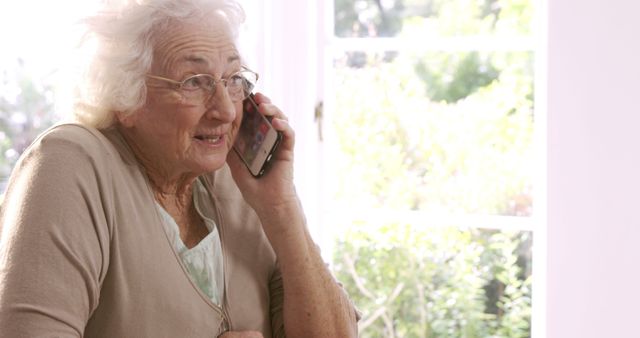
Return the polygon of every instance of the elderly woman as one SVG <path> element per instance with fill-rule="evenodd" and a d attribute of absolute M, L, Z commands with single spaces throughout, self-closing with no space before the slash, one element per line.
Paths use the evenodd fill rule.
<path fill-rule="evenodd" d="M 261 114 L 273 117 L 272 126 L 285 135 L 268 173 L 256 180 L 231 148 L 242 117 L 242 103 L 251 89 L 247 81 L 255 75 L 244 66 L 234 41 L 243 12 L 237 3 L 227 0 L 137 0 L 87 19 L 90 37 L 97 47 L 78 98 L 77 113 L 79 123 L 59 125 L 48 130 L 29 147 L 12 174 L 0 215 L 0 330 L 5 337 L 68 336 L 105 337 L 350 337 L 357 335 L 354 308 L 323 262 L 307 230 L 304 216 L 292 181 L 294 134 L 284 114 L 263 95 L 255 95 Z M 237 94 L 237 86 L 249 87 Z"/>

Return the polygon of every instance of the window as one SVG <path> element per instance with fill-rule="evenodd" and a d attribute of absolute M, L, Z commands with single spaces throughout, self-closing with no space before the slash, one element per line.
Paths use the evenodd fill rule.
<path fill-rule="evenodd" d="M 336 273 L 365 315 L 360 323 L 361 337 L 530 337 L 532 262 L 534 155 L 534 71 L 533 0 L 462 0 L 402 1 L 336 0 L 325 9 L 329 37 L 324 39 L 325 61 L 324 105 L 325 131 L 324 225 L 332 231 L 330 245 Z"/>
<path fill-rule="evenodd" d="M 78 36 L 74 24 L 81 16 L 95 5 L 96 1 L 84 1 L 65 0 L 61 1 L 39 1 L 5 2 L 0 3 L 0 39 L 3 43 L 3 50 L 0 56 L 0 193 L 4 192 L 10 173 L 19 156 L 38 134 L 59 120 L 68 117 L 70 113 L 70 98 L 71 86 L 67 80 L 69 73 L 64 70 L 66 65 L 72 65 L 71 52 Z"/>

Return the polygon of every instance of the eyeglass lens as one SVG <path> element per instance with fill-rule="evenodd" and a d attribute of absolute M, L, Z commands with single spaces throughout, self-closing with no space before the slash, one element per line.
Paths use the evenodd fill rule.
<path fill-rule="evenodd" d="M 190 100 L 203 102 L 207 100 L 215 93 L 217 82 L 214 78 L 206 74 L 201 74 L 189 78 L 184 81 L 182 87 L 184 91 L 184 95 Z M 242 71 L 231 76 L 230 78 L 223 80 L 223 85 L 226 89 L 232 101 L 236 102 L 244 100 L 252 91 L 257 80 L 256 74 L 249 71 Z"/>

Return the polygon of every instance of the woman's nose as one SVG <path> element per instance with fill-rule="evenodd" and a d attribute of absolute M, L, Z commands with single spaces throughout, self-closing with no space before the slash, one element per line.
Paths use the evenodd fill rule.
<path fill-rule="evenodd" d="M 218 84 L 215 91 L 205 103 L 207 110 L 206 114 L 208 118 L 213 118 L 225 122 L 230 122 L 235 120 L 236 114 L 236 105 L 231 99 L 226 87 L 222 84 Z"/>

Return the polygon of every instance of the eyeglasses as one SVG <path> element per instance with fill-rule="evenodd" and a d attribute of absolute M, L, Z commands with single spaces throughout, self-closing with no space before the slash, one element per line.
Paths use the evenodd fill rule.
<path fill-rule="evenodd" d="M 233 74 L 227 78 L 216 80 L 212 75 L 206 74 L 199 74 L 191 76 L 181 81 L 176 81 L 171 79 L 153 75 L 147 75 L 148 78 L 165 81 L 173 85 L 173 89 L 181 91 L 185 98 L 192 103 L 203 103 L 207 101 L 215 94 L 217 86 L 220 82 L 224 85 L 230 98 L 234 102 L 238 102 L 247 98 L 254 88 L 259 76 L 258 74 L 243 66 L 243 69 Z"/>

